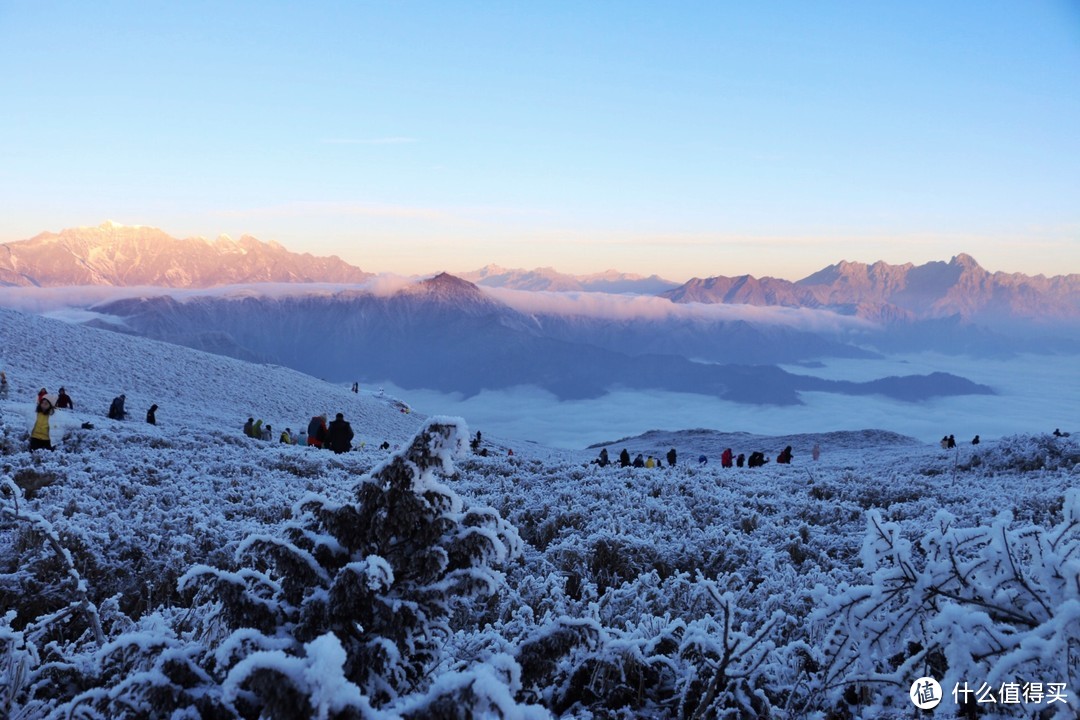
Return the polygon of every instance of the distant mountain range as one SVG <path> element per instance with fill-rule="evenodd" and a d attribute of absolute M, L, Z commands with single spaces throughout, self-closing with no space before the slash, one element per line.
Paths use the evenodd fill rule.
<path fill-rule="evenodd" d="M 839 262 L 796 282 L 766 277 L 759 279 L 752 276 L 696 278 L 661 295 L 675 302 L 723 303 L 827 309 L 844 314 L 854 315 L 886 324 L 953 317 L 998 322 L 1005 320 L 1044 321 L 1080 321 L 1080 275 L 1047 277 L 986 271 L 969 255 L 959 254 L 947 262 L 932 262 L 921 265 L 903 264 Z"/>
<path fill-rule="evenodd" d="M 28 240 L 0 245 L 0 285 L 52 287 L 92 285 L 197 288 L 244 283 L 277 282 L 360 282 L 373 276 L 333 256 L 324 258 L 290 252 L 276 242 L 265 243 L 246 235 L 236 242 L 225 236 L 212 241 L 201 238 L 176 239 L 156 228 L 140 226 L 126 226 L 108 222 L 99 226 L 67 229 L 57 234 L 46 232 Z"/>
<path fill-rule="evenodd" d="M 889 325 L 947 319 L 996 325 L 1012 323 L 1080 323 L 1080 274 L 1048 277 L 985 271 L 970 255 L 959 254 L 947 262 L 931 262 L 924 265 L 846 262 L 835 263 L 799 281 L 750 276 L 695 278 L 681 285 L 656 276 L 646 277 L 612 271 L 590 275 L 568 275 L 547 267 L 527 271 L 490 265 L 458 276 L 482 287 L 535 291 L 658 295 L 677 303 L 729 304 L 821 309 Z M 223 236 L 211 242 L 202 238 L 176 239 L 155 228 L 105 223 L 97 227 L 81 227 L 0 245 L 0 285 L 45 287 L 91 285 L 197 288 L 244 283 L 281 282 L 360 283 L 374 276 L 337 258 L 293 253 L 276 243 L 265 243 L 246 235 L 237 242 Z"/>
<path fill-rule="evenodd" d="M 610 270 L 601 273 L 586 275 L 567 275 L 549 267 L 531 270 L 509 269 L 494 265 L 489 265 L 479 270 L 457 274 L 457 276 L 483 287 L 492 287 L 531 291 L 572 292 L 600 292 L 622 294 L 656 295 L 678 287 L 678 283 L 652 275 L 647 277 Z"/>
<path fill-rule="evenodd" d="M 389 380 L 399 386 L 472 394 L 527 385 L 544 388 L 563 400 L 598 397 L 614 388 L 666 390 L 707 395 L 743 403 L 784 405 L 799 403 L 799 392 L 814 391 L 851 395 L 880 394 L 903 400 L 920 400 L 937 396 L 992 393 L 992 389 L 949 374 L 885 378 L 869 382 L 833 381 L 792 373 L 771 365 L 695 362 L 671 349 L 666 353 L 616 351 L 610 346 L 631 343 L 617 338 L 620 333 L 639 334 L 641 329 L 619 323 L 560 328 L 561 338 L 546 331 L 543 319 L 521 313 L 492 298 L 471 283 L 444 273 L 384 297 L 360 290 L 276 298 L 201 296 L 178 300 L 167 296 L 126 299 L 96 306 L 93 310 L 114 320 L 96 322 L 99 327 L 128 332 L 240 358 L 283 365 L 329 380 L 375 382 Z M 752 351 L 771 348 L 773 353 L 790 359 L 818 355 L 866 356 L 857 348 L 782 329 L 771 335 L 746 327 L 742 337 L 760 336 Z M 716 347 L 733 347 L 722 326 L 698 328 L 703 337 L 713 337 Z M 592 341 L 600 326 L 607 347 Z"/>

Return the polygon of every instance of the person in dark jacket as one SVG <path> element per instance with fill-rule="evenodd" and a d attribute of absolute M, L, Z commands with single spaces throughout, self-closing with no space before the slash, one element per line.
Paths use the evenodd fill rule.
<path fill-rule="evenodd" d="M 762 452 L 756 451 L 751 454 L 747 462 L 747 467 L 751 468 L 760 467 L 767 463 L 768 461 Z"/>
<path fill-rule="evenodd" d="M 603 448 L 600 452 L 598 458 L 593 462 L 601 467 L 606 467 L 610 462 L 608 452 L 606 448 Z"/>
<path fill-rule="evenodd" d="M 344 420 L 343 413 L 337 413 L 335 419 L 329 423 L 327 434 L 329 441 L 330 448 L 336 453 L 340 454 L 349 451 L 354 434 L 350 424 Z"/>
<path fill-rule="evenodd" d="M 645 468 L 645 462 L 642 454 L 640 452 L 635 458 L 632 464 L 633 467 L 638 468 Z"/>
<path fill-rule="evenodd" d="M 971 443 L 972 445 L 976 445 L 980 444 L 980 437 L 977 433 L 977 435 L 975 435 Z"/>
<path fill-rule="evenodd" d="M 745 454 L 741 453 L 736 457 L 736 466 L 740 468 L 744 467 L 746 459 Z"/>
<path fill-rule="evenodd" d="M 777 464 L 790 464 L 792 457 L 792 446 L 786 446 L 776 459 Z"/>
<path fill-rule="evenodd" d="M 947 439 L 947 445 L 948 449 L 952 449 L 956 447 L 956 443 L 954 435 L 950 434 Z"/>
<path fill-rule="evenodd" d="M 243 427 L 243 431 L 245 435 L 249 437 L 253 437 L 254 417 L 249 417 Z"/>
<path fill-rule="evenodd" d="M 124 420 L 128 416 L 124 406 L 126 397 L 123 393 L 112 400 L 108 414 L 108 418 L 115 420 Z"/>
<path fill-rule="evenodd" d="M 624 448 L 620 453 L 619 459 L 620 463 L 620 467 L 626 468 L 631 465 L 630 457 L 628 451 Z"/>
<path fill-rule="evenodd" d="M 60 409 L 74 409 L 73 401 L 67 393 L 65 388 L 61 387 L 58 392 L 56 407 Z"/>
<path fill-rule="evenodd" d="M 313 416 L 308 426 L 307 435 L 307 445 L 319 448 L 323 447 L 327 430 L 325 416 Z"/>
<path fill-rule="evenodd" d="M 152 404 L 152 405 L 147 412 L 146 417 L 146 422 L 149 424 L 156 425 L 156 411 L 158 408 L 158 404 Z"/>
<path fill-rule="evenodd" d="M 677 458 L 676 448 L 671 448 L 668 452 L 666 457 L 669 466 L 673 468 L 676 464 Z"/>

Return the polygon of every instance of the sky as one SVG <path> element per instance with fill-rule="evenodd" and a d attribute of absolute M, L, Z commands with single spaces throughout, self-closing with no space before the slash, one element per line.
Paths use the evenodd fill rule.
<path fill-rule="evenodd" d="M 1080 271 L 1080 1 L 1070 0 L 869 3 L 563 2 L 101 2 L 0 2 L 0 243 L 109 220 L 159 227 L 176 237 L 250 234 L 303 253 L 334 254 L 369 271 L 407 274 L 472 270 L 488 264 L 588 274 L 610 268 L 674 279 L 748 273 L 798 279 L 839 260 L 923 263 L 969 252 L 987 269 L 1053 275 Z"/>

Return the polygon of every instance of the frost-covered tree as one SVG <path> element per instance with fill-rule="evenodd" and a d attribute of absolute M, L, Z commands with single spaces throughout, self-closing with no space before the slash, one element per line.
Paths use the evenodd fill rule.
<path fill-rule="evenodd" d="M 822 685 L 835 699 L 845 689 L 849 699 L 876 705 L 904 705 L 911 682 L 927 674 L 938 679 L 948 695 L 955 687 L 989 691 L 996 700 L 994 713 L 1031 715 L 1031 703 L 1001 703 L 1002 696 L 1038 682 L 1040 695 L 1049 691 L 1050 682 L 1067 684 L 1068 704 L 1035 702 L 1035 709 L 1057 710 L 1061 717 L 1074 717 L 1080 707 L 1074 690 L 1080 686 L 1080 490 L 1070 490 L 1065 495 L 1060 520 L 1051 527 L 1013 526 L 1011 514 L 1003 513 L 989 526 L 960 529 L 947 511 L 938 511 L 931 528 L 916 547 L 902 536 L 899 524 L 886 522 L 878 511 L 871 511 L 861 559 L 869 577 L 868 584 L 842 587 L 838 593 L 819 590 L 823 605 L 816 618 L 829 626 Z M 977 698 L 962 692 L 956 698 L 973 710 Z M 852 693 L 855 684 L 869 688 L 868 692 Z"/>
<path fill-rule="evenodd" d="M 313 687 L 302 682 L 282 682 L 310 651 L 331 634 L 342 647 L 342 677 L 377 708 L 424 687 L 426 676 L 436 664 L 455 609 L 496 591 L 503 581 L 497 567 L 521 551 L 516 531 L 489 508 L 465 508 L 460 497 L 438 479 L 438 474 L 452 472 L 452 456 L 460 451 L 466 434 L 453 420 L 434 420 L 421 430 L 409 447 L 358 483 L 354 502 L 337 504 L 316 496 L 298 502 L 283 536 L 253 535 L 238 547 L 236 570 L 197 566 L 180 579 L 181 589 L 199 589 L 202 602 L 212 602 L 212 610 L 201 618 L 201 631 L 222 641 L 216 657 L 221 669 L 230 672 L 230 697 L 243 706 L 295 701 L 306 694 L 314 704 Z"/>

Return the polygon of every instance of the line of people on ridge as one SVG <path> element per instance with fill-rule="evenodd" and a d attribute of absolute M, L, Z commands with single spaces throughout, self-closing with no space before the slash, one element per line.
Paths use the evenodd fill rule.
<path fill-rule="evenodd" d="M 725 468 L 736 467 L 760 467 L 771 461 L 763 452 L 756 451 L 747 456 L 741 453 L 736 457 L 731 448 L 726 448 L 721 455 L 721 466 Z M 625 448 L 620 453 L 618 460 L 619 467 L 655 468 L 663 467 L 663 461 L 650 455 L 646 457 L 641 452 L 631 461 L 629 451 Z M 790 464 L 793 456 L 792 446 L 788 445 L 777 455 L 776 464 Z M 607 448 L 603 448 L 596 459 L 590 463 L 603 467 L 614 464 L 611 460 Z M 672 448 L 666 453 L 667 467 L 674 467 L 677 462 L 677 450 Z M 819 459 L 821 449 L 816 443 L 810 453 L 815 461 Z M 707 456 L 703 454 L 698 457 L 698 464 L 704 466 L 709 462 Z"/>
<path fill-rule="evenodd" d="M 941 449 L 953 449 L 957 447 L 957 445 L 954 434 L 943 436 L 940 442 Z M 980 437 L 977 433 L 971 441 L 971 445 L 979 445 L 981 441 Z M 1055 433 L 1060 432 L 1055 429 Z"/>
<path fill-rule="evenodd" d="M 308 446 L 329 449 L 339 454 L 352 450 L 352 441 L 355 436 L 350 423 L 345 420 L 343 414 L 338 412 L 333 421 L 327 422 L 326 415 L 313 416 L 309 422 L 306 430 L 295 433 L 288 427 L 278 436 L 278 441 L 283 444 Z M 256 420 L 250 416 L 242 428 L 246 436 L 256 439 L 268 441 L 274 439 L 273 429 L 270 424 L 263 424 L 262 419 Z M 384 442 L 383 447 L 389 447 L 388 443 Z"/>
<path fill-rule="evenodd" d="M 51 418 L 57 409 L 75 410 L 75 404 L 65 388 L 61 387 L 56 395 L 50 394 L 46 388 L 42 387 L 37 394 L 35 409 L 35 421 L 30 433 L 29 450 L 54 450 L 51 440 Z M 123 421 L 128 415 L 125 406 L 126 395 L 121 394 L 112 400 L 107 415 L 108 419 Z M 146 413 L 146 423 L 157 425 L 156 412 L 159 406 L 153 403 Z M 7 399 L 7 383 L 6 374 L 0 372 L 1 399 Z M 92 429 L 93 425 L 87 421 L 82 424 L 83 429 Z"/>

